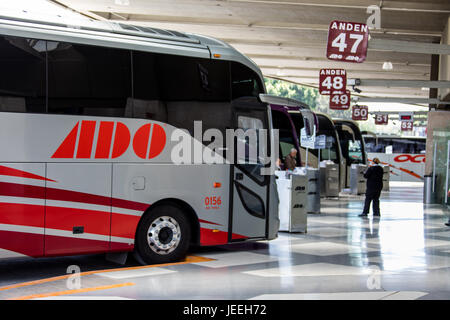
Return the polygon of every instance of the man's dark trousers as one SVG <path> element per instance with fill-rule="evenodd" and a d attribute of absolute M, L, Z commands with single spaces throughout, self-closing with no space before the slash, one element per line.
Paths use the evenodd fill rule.
<path fill-rule="evenodd" d="M 367 193 L 366 192 L 365 201 L 363 212 L 363 214 L 369 214 L 370 203 L 373 202 L 372 204 L 373 206 L 373 211 L 374 215 L 380 215 L 379 199 L 381 194 L 381 190 L 379 191 L 374 191 Z"/>
<path fill-rule="evenodd" d="M 373 202 L 373 212 L 376 216 L 380 215 L 379 200 L 383 186 L 383 169 L 380 165 L 375 165 L 368 168 L 364 175 L 367 180 L 367 186 L 365 202 L 364 209 L 362 214 L 365 215 L 369 214 L 370 203 Z"/>

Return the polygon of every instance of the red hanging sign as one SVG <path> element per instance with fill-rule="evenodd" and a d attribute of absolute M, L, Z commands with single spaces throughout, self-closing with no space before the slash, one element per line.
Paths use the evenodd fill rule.
<path fill-rule="evenodd" d="M 330 101 L 329 103 L 330 109 L 335 110 L 346 110 L 350 108 L 350 102 L 351 94 L 349 90 L 346 90 L 345 93 L 334 93 L 330 95 Z"/>
<path fill-rule="evenodd" d="M 413 131 L 413 121 L 401 121 L 401 131 Z"/>
<path fill-rule="evenodd" d="M 327 58 L 331 60 L 335 60 L 348 62 L 361 63 L 365 61 L 367 53 L 369 34 L 369 30 L 367 25 L 362 23 L 347 22 L 334 20 L 330 23 L 328 32 L 327 53 Z"/>
<path fill-rule="evenodd" d="M 368 120 L 368 106 L 364 106 L 356 105 L 352 107 L 352 120 L 359 121 L 364 121 Z"/>
<path fill-rule="evenodd" d="M 387 125 L 388 123 L 389 118 L 387 113 L 379 113 L 375 115 L 375 124 L 378 125 Z"/>
<path fill-rule="evenodd" d="M 346 88 L 347 79 L 346 70 L 342 69 L 321 69 L 319 75 L 319 93 L 323 95 L 340 94 L 345 94 Z"/>

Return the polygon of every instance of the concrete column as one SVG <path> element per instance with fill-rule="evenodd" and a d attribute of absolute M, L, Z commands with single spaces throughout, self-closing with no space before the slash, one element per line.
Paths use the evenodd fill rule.
<path fill-rule="evenodd" d="M 430 111 L 428 114 L 427 133 L 426 152 L 426 156 L 425 175 L 429 175 L 432 173 L 433 145 L 434 145 L 433 138 L 433 130 L 450 130 L 450 111 L 438 110 L 440 111 Z"/>
<path fill-rule="evenodd" d="M 450 55 L 441 55 L 439 63 L 439 80 L 445 80 L 450 81 Z M 450 45 L 450 17 L 449 15 L 441 40 L 441 44 L 445 44 Z M 442 88 L 444 89 L 439 89 L 438 94 L 440 96 L 441 100 L 450 101 L 450 88 Z"/>
<path fill-rule="evenodd" d="M 440 56 L 438 55 L 432 55 L 431 58 L 430 78 L 430 82 L 431 81 L 439 80 L 439 70 Z M 430 88 L 429 93 L 429 98 L 432 99 L 437 99 L 438 97 L 438 89 L 436 88 Z M 432 110 L 437 108 L 438 106 L 435 104 L 430 104 L 429 106 L 429 110 Z"/>

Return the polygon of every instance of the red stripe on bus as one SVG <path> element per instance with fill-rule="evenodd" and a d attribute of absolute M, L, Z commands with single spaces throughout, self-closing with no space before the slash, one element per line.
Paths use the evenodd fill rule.
<path fill-rule="evenodd" d="M 25 197 L 30 198 L 34 198 L 45 199 L 45 187 L 28 185 L 12 183 L 4 182 L 0 182 L 0 195 L 2 196 Z"/>
<path fill-rule="evenodd" d="M 21 204 L 9 203 L 0 203 L 0 224 L 7 224 L 27 226 L 44 228 L 44 221 L 45 209 L 44 205 Z"/>
<path fill-rule="evenodd" d="M 404 168 L 399 167 L 401 168 L 398 169 L 413 176 L 421 180 L 423 180 L 423 177 L 415 173 L 414 172 Z"/>
<path fill-rule="evenodd" d="M 146 203 L 142 203 L 133 201 L 116 198 L 112 198 L 112 206 L 114 207 L 128 209 L 145 212 L 148 209 L 150 205 Z"/>
<path fill-rule="evenodd" d="M 112 213 L 111 220 L 111 237 L 117 237 L 130 238 L 134 239 L 137 226 L 140 220 L 140 216 L 124 215 L 125 214 Z"/>
<path fill-rule="evenodd" d="M 31 173 L 27 172 L 17 169 L 4 166 L 0 165 L 0 175 L 9 176 L 19 177 L 33 179 L 39 180 L 56 182 L 56 181 Z"/>
<path fill-rule="evenodd" d="M 248 239 L 248 237 L 243 235 L 233 233 L 232 235 L 232 239 Z"/>
<path fill-rule="evenodd" d="M 62 201 L 67 201 L 91 204 L 109 206 L 140 211 L 145 211 L 149 206 L 149 204 L 103 196 L 80 192 L 60 189 L 45 187 L 20 184 L 4 182 L 0 182 L 0 196 L 6 196 L 23 197 L 44 199 Z"/>
<path fill-rule="evenodd" d="M 81 209 L 48 206 L 46 205 L 45 222 L 45 227 L 51 229 L 64 230 L 72 232 L 74 226 L 84 226 L 84 233 L 110 236 L 110 211 L 101 211 Z"/>
<path fill-rule="evenodd" d="M 134 244 L 121 243 L 112 241 L 110 244 L 110 251 L 113 252 L 119 252 L 132 251 L 134 248 Z"/>
<path fill-rule="evenodd" d="M 44 235 L 42 234 L 25 233 L 21 232 L 7 231 L 0 230 L 0 248 L 8 250 L 22 254 L 32 257 L 39 257 L 43 256 Z"/>
<path fill-rule="evenodd" d="M 200 244 L 204 246 L 215 245 L 222 245 L 228 243 L 228 232 L 222 231 L 213 232 L 213 230 L 211 229 L 204 228 L 200 228 Z"/>
<path fill-rule="evenodd" d="M 84 254 L 91 254 L 104 253 L 109 251 L 109 241 L 85 239 L 68 237 L 49 235 L 45 235 L 45 256 L 73 255 Z"/>
<path fill-rule="evenodd" d="M 228 242 L 228 232 L 224 231 L 210 229 L 204 228 L 200 228 L 200 244 L 204 246 L 220 245 L 227 244 Z M 248 237 L 238 234 L 232 233 L 232 239 L 247 239 Z"/>
<path fill-rule="evenodd" d="M 201 223 L 205 223 L 214 225 L 218 225 L 220 226 L 221 224 L 216 223 L 201 219 L 197 220 Z"/>

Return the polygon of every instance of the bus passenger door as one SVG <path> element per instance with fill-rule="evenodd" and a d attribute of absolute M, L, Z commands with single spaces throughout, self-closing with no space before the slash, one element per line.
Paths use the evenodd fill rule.
<path fill-rule="evenodd" d="M 258 108 L 240 108 L 235 106 L 234 113 L 235 120 L 237 127 L 241 129 L 246 133 L 255 132 L 256 142 L 249 137 L 245 139 L 239 138 L 235 139 L 235 160 L 234 165 L 231 165 L 231 179 L 232 191 L 230 196 L 232 205 L 231 219 L 229 237 L 229 241 L 236 241 L 254 238 L 265 238 L 267 234 L 268 207 L 270 176 L 261 174 L 261 170 L 263 165 L 259 158 L 260 148 L 270 148 L 270 145 L 265 146 L 258 140 L 259 130 L 268 128 L 268 112 L 266 106 L 255 102 Z M 267 154 L 267 150 L 261 150 L 262 154 Z M 243 161 L 245 157 L 245 163 L 238 163 L 239 160 Z M 240 147 L 245 153 L 239 152 Z M 269 136 L 266 140 L 270 141 Z"/>
<path fill-rule="evenodd" d="M 45 256 L 107 252 L 109 250 L 110 234 L 112 164 L 90 163 L 47 163 L 47 178 L 53 181 L 47 181 L 46 196 L 45 237 Z"/>

